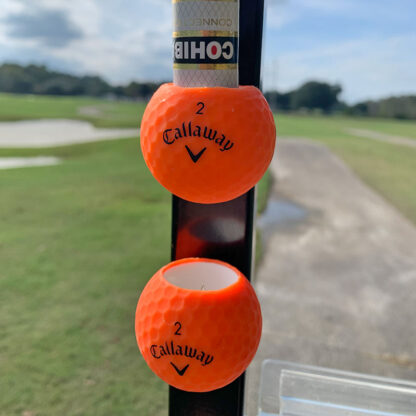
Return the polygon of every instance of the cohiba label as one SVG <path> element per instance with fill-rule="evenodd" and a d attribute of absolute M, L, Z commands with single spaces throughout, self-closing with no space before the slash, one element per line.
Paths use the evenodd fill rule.
<path fill-rule="evenodd" d="M 218 0 L 214 1 L 196 0 L 181 1 L 174 1 L 173 63 L 174 73 L 174 84 L 186 87 L 202 86 L 211 87 L 217 86 L 232 87 L 238 87 L 238 37 L 239 15 L 238 2 L 234 0 Z"/>
<path fill-rule="evenodd" d="M 202 38 L 194 37 L 181 37 L 174 40 L 174 64 L 224 64 L 237 63 L 237 38 L 233 37 L 206 37 Z"/>

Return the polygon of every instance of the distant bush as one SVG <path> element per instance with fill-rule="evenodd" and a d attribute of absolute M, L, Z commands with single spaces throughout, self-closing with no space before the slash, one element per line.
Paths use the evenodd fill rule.
<path fill-rule="evenodd" d="M 311 110 L 318 109 L 328 113 L 338 102 L 338 95 L 341 93 L 342 89 L 338 84 L 333 86 L 322 82 L 311 81 L 304 84 L 298 89 L 292 92 L 291 97 L 291 109 L 299 109 L 303 108 Z"/>
<path fill-rule="evenodd" d="M 282 110 L 289 111 L 291 108 L 290 103 L 291 105 L 291 93 L 280 93 L 276 91 L 270 91 L 265 93 L 265 97 L 272 108 L 278 110 Z"/>
<path fill-rule="evenodd" d="M 123 95 L 127 96 L 128 97 L 141 97 L 146 99 L 151 97 L 156 90 L 159 86 L 161 84 L 153 83 L 142 83 L 132 82 L 123 88 Z"/>
<path fill-rule="evenodd" d="M 304 84 L 298 89 L 285 93 L 280 93 L 276 91 L 270 91 L 265 93 L 266 98 L 273 109 L 288 111 L 293 110 L 291 111 L 309 110 L 315 112 L 319 110 L 323 112 L 330 112 L 336 107 L 341 106 L 337 96 L 341 93 L 342 89 L 339 85 L 331 85 L 326 83 L 314 81 L 311 81 Z"/>

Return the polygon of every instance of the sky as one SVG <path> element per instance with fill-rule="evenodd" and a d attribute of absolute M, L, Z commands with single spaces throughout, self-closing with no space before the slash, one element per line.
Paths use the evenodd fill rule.
<path fill-rule="evenodd" d="M 342 84 L 343 90 L 341 98 L 350 103 L 393 95 L 416 94 L 416 0 L 266 0 L 262 79 L 264 90 L 276 89 L 283 92 L 296 88 L 311 79 Z M 125 84 L 133 80 L 172 80 L 171 56 L 172 8 L 170 0 L 0 0 L 0 63 L 9 62 L 45 64 L 53 69 L 78 74 L 97 74 L 114 84 Z"/>

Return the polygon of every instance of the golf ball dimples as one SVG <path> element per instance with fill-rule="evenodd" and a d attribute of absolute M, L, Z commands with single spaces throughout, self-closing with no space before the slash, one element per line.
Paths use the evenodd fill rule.
<path fill-rule="evenodd" d="M 143 116 L 141 127 L 141 146 L 145 162 L 156 179 L 172 193 L 186 200 L 199 203 L 215 203 L 228 201 L 245 193 L 259 181 L 270 163 L 274 151 L 276 131 L 273 116 L 265 99 L 259 90 L 252 86 L 241 86 L 237 88 L 214 87 L 210 88 L 199 87 L 191 88 L 180 87 L 173 84 L 164 84 L 156 92 L 150 101 Z"/>
<path fill-rule="evenodd" d="M 159 270 L 151 279 L 142 292 L 137 306 L 135 325 L 136 336 L 139 348 L 149 367 L 162 379 L 169 384 L 181 390 L 196 392 L 205 392 L 220 388 L 230 383 L 243 373 L 255 355 L 260 339 L 262 323 L 260 306 L 254 291 L 248 280 L 236 269 L 228 264 L 215 260 L 189 258 L 173 262 Z"/>

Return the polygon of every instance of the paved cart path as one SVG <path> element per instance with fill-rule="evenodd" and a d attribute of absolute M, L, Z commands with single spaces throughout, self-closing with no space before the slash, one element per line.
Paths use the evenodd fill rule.
<path fill-rule="evenodd" d="M 269 233 L 265 256 L 256 276 L 255 287 L 261 301 L 264 320 L 262 341 L 257 355 L 250 369 L 247 384 L 247 415 L 256 415 L 260 368 L 263 359 L 271 358 L 391 377 L 416 379 L 416 228 L 394 208 L 358 179 L 354 173 L 325 147 L 308 140 L 280 140 L 277 155 L 271 165 L 275 179 L 270 206 L 277 208 L 261 223 L 269 230 L 274 222 L 273 232 Z"/>

